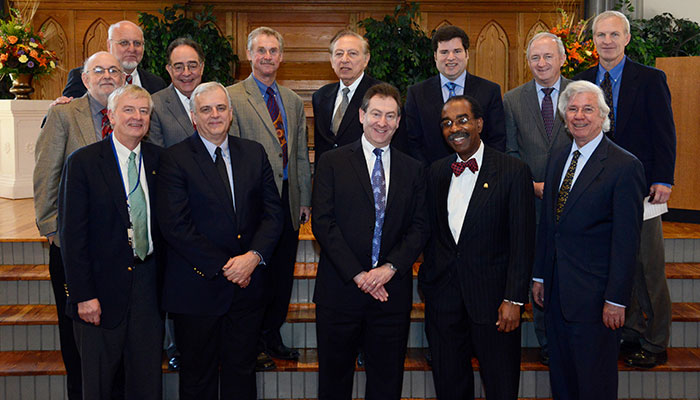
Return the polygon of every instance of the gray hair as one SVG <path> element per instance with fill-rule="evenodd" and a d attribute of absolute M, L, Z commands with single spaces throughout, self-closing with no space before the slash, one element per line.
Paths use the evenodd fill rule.
<path fill-rule="evenodd" d="M 623 24 L 624 29 L 624 33 L 628 35 L 630 34 L 630 24 L 628 19 L 622 12 L 612 10 L 608 10 L 601 13 L 594 18 L 592 25 L 592 31 L 594 35 L 595 35 L 598 22 L 605 19 L 612 18 L 617 18 L 621 20 Z"/>
<path fill-rule="evenodd" d="M 566 112 L 571 99 L 578 94 L 587 93 L 592 93 L 596 96 L 601 117 L 604 118 L 602 129 L 605 133 L 610 130 L 610 121 L 609 116 L 610 108 L 606 103 L 603 91 L 596 85 L 587 81 L 575 81 L 568 84 L 565 90 L 560 94 L 558 104 L 558 110 L 562 118 L 566 121 Z"/>
<path fill-rule="evenodd" d="M 279 43 L 279 47 L 280 53 L 284 53 L 284 41 L 282 35 L 277 31 L 268 27 L 262 26 L 255 29 L 249 33 L 247 40 L 247 50 L 252 53 L 253 49 L 253 40 L 261 35 L 266 35 L 275 37 Z"/>
<path fill-rule="evenodd" d="M 108 31 L 108 40 L 112 40 L 114 31 L 122 26 L 122 24 L 130 24 L 137 28 L 141 33 L 142 38 L 143 36 L 143 31 L 141 27 L 134 23 L 130 21 L 126 20 L 122 20 L 122 21 L 117 22 L 109 26 Z"/>
<path fill-rule="evenodd" d="M 191 101 L 189 107 L 191 113 L 196 113 L 195 102 L 198 96 L 204 93 L 210 92 L 218 88 L 224 92 L 228 101 L 229 106 L 232 110 L 232 102 L 228 92 L 224 86 L 221 83 L 212 81 L 213 82 L 202 83 L 195 88 L 190 97 Z"/>
<path fill-rule="evenodd" d="M 329 51 L 332 55 L 335 45 L 338 40 L 344 37 L 354 37 L 358 39 L 362 42 L 363 48 L 363 52 L 366 56 L 370 54 L 370 47 L 368 42 L 366 38 L 356 32 L 349 29 L 343 29 L 335 34 L 333 38 L 331 39 L 329 47 Z"/>
<path fill-rule="evenodd" d="M 107 109 L 112 112 L 116 111 L 117 104 L 122 96 L 127 95 L 133 98 L 144 98 L 148 99 L 149 107 L 149 114 L 152 112 L 154 105 L 152 98 L 148 91 L 136 85 L 126 85 L 116 89 L 109 95 L 108 100 Z"/>
<path fill-rule="evenodd" d="M 526 57 L 529 62 L 530 55 L 530 49 L 532 44 L 536 41 L 542 38 L 548 38 L 554 40 L 557 45 L 559 52 L 560 56 L 566 58 L 565 48 L 561 39 L 556 35 L 549 32 L 539 32 L 532 37 L 528 43 L 526 53 Z"/>

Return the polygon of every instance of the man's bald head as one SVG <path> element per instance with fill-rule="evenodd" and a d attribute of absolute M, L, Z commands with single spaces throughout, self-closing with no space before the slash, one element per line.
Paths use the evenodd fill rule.
<path fill-rule="evenodd" d="M 116 57 L 110 53 L 104 51 L 100 51 L 92 55 L 85 61 L 82 74 L 82 80 L 88 91 L 92 97 L 106 107 L 109 95 L 117 88 L 123 86 L 125 80 L 125 76 L 120 64 Z"/>
<path fill-rule="evenodd" d="M 115 56 L 120 63 L 122 69 L 128 74 L 132 72 L 142 60 L 145 46 L 143 32 L 139 26 L 132 22 L 127 20 L 123 20 L 111 25 L 108 30 L 108 41 L 107 43 L 109 52 Z"/>

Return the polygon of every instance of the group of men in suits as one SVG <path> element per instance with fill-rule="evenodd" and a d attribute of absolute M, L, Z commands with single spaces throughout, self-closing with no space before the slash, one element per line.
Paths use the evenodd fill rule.
<path fill-rule="evenodd" d="M 534 256 L 535 212 L 539 223 L 533 299 L 545 312 L 536 311 L 536 324 L 545 362 L 551 354 L 553 390 L 557 398 L 581 398 L 582 377 L 600 381 L 601 399 L 615 393 L 619 329 L 624 325 L 633 351 L 625 361 L 634 366 L 652 366 L 665 361 L 665 284 L 659 285 L 660 218 L 641 223 L 642 193 L 650 194 L 649 203 L 666 203 L 672 182 L 676 140 L 664 74 L 623 57 L 630 30 L 622 13 L 605 12 L 594 21 L 594 36 L 602 64 L 581 76 L 603 86 L 570 83 L 558 72 L 566 57 L 560 39 L 548 33 L 536 34 L 527 46 L 527 58 L 534 80 L 501 96 L 499 85 L 467 73 L 469 38 L 459 27 L 443 26 L 432 37 L 438 75 L 409 88 L 404 109 L 396 89 L 364 74 L 371 55 L 365 38 L 347 29 L 330 40 L 330 62 L 339 80 L 314 92 L 316 172 L 312 196 L 303 101 L 275 80 L 285 51 L 282 35 L 264 26 L 249 33 L 246 52 L 253 71 L 247 79 L 227 88 L 217 83 L 201 83 L 205 60 L 199 43 L 181 37 L 167 47 L 170 87 L 137 66 L 143 54 L 143 35 L 135 24 L 124 20 L 110 27 L 109 52 L 95 53 L 78 72 L 88 94 L 51 109 L 37 144 L 35 194 L 38 226 L 51 243 L 51 266 L 71 397 L 107 398 L 116 391 L 140 398 L 160 397 L 160 364 L 153 361 L 162 341 L 162 309 L 171 314 L 181 356 L 180 397 L 255 398 L 254 371 L 276 368 L 272 358 L 297 359 L 300 353 L 284 345 L 280 335 L 290 299 L 299 226 L 313 216 L 313 231 L 321 247 L 316 289 L 320 398 L 345 398 L 350 395 L 358 348 L 366 352 L 367 398 L 400 398 L 411 305 L 412 263 L 426 249 L 418 280 L 426 302 L 426 329 L 438 398 L 470 398 L 475 390 L 469 359 L 477 357 L 487 398 L 515 399 L 519 387 L 520 311 L 527 298 Z M 391 142 L 398 130 L 405 135 L 409 157 Z M 132 343 L 139 330 L 149 328 L 148 340 Z M 605 357 L 591 358 L 590 347 L 605 349 Z M 68 158 L 70 152 L 108 137 Z M 133 385 L 136 376 L 153 384 Z M 580 374 L 566 370 L 576 364 Z M 641 230 L 642 246 L 635 240 Z"/>

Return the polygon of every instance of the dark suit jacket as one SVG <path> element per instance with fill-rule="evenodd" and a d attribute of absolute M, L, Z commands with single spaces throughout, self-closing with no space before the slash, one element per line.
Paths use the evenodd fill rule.
<path fill-rule="evenodd" d="M 419 271 L 419 284 L 425 296 L 439 302 L 442 288 L 453 280 L 459 281 L 465 306 L 471 319 L 478 324 L 494 324 L 498 319 L 498 308 L 504 299 L 527 304 L 534 249 L 535 223 L 534 198 L 530 171 L 525 163 L 485 146 L 482 164 L 467 211 L 458 243 L 455 243 L 448 224 L 447 199 L 453 173 L 450 166 L 457 158 L 454 153 L 432 164 L 428 176 L 428 203 L 432 233 L 424 254 L 426 258 Z"/>
<path fill-rule="evenodd" d="M 125 316 L 128 308 L 133 274 L 130 269 L 134 264 L 134 255 L 128 239 L 127 230 L 130 224 L 123 181 L 110 139 L 106 139 L 75 151 L 67 160 L 61 180 L 58 202 L 58 222 L 62 257 L 64 262 L 68 297 L 67 313 L 74 321 L 82 322 L 77 312 L 77 303 L 95 298 L 99 299 L 102 312 L 100 326 L 108 329 L 116 327 Z M 141 148 L 148 186 L 151 216 L 151 233 L 156 259 L 160 268 L 160 235 L 155 216 L 157 196 L 156 173 L 162 148 L 148 143 L 142 143 Z"/>
<path fill-rule="evenodd" d="M 453 153 L 452 149 L 446 144 L 439 125 L 443 103 L 440 75 L 436 75 L 424 81 L 409 87 L 405 104 L 405 114 L 402 120 L 405 124 L 405 132 L 409 154 L 414 157 L 429 164 L 448 155 Z M 505 152 L 505 138 L 504 111 L 499 85 L 479 77 L 466 73 L 464 94 L 474 97 L 480 104 L 484 111 L 484 126 L 481 135 L 482 141 L 487 145 L 501 152 Z"/>
<path fill-rule="evenodd" d="M 169 147 L 184 140 L 192 135 L 195 132 L 193 124 L 188 115 L 189 111 L 184 108 L 173 85 L 171 85 L 153 95 L 152 97 L 154 105 L 151 117 L 149 134 L 147 139 L 152 143 L 156 144 L 162 147 Z"/>
<path fill-rule="evenodd" d="M 72 68 L 69 72 L 67 83 L 62 93 L 63 96 L 77 98 L 83 96 L 87 91 L 87 89 L 83 83 L 81 75 L 83 66 Z M 162 78 L 143 69 L 141 67 L 137 67 L 140 79 L 144 89 L 146 89 L 151 95 L 165 88 L 167 85 Z"/>
<path fill-rule="evenodd" d="M 551 296 L 553 272 L 556 265 L 558 275 L 559 293 L 563 315 L 568 321 L 585 322 L 598 322 L 602 320 L 602 311 L 605 300 L 624 305 L 629 304 L 634 268 L 639 241 L 643 210 L 642 201 L 646 192 L 643 167 L 635 157 L 604 137 L 583 168 L 570 192 L 559 221 L 555 223 L 555 211 L 560 181 L 571 146 L 566 147 L 554 153 L 549 163 L 547 170 L 541 220 L 539 224 L 536 256 L 533 277 L 544 279 L 545 303 Z"/>
<path fill-rule="evenodd" d="M 340 86 L 338 82 L 325 85 L 319 89 L 313 94 L 312 99 L 314 118 L 314 142 L 315 160 L 318 161 L 323 153 L 331 149 L 358 141 L 363 133 L 363 128 L 359 118 L 359 110 L 366 91 L 372 86 L 381 82 L 365 73 L 354 94 L 342 119 L 337 135 L 331 132 L 332 120 L 335 102 Z"/>
<path fill-rule="evenodd" d="M 313 209 L 312 220 L 313 233 L 321 247 L 321 252 L 313 301 L 320 305 L 333 308 L 360 308 L 376 301 L 371 296 L 360 291 L 353 280 L 356 275 L 371 268 L 371 255 L 375 218 L 375 207 L 369 172 L 359 139 L 354 143 L 328 152 L 319 160 L 314 181 L 312 200 Z M 389 184 L 379 259 L 379 266 L 389 261 L 399 270 L 385 286 L 390 298 L 380 306 L 386 311 L 410 311 L 412 294 L 412 266 L 422 249 L 429 233 L 426 216 L 425 191 L 425 173 L 420 163 L 392 147 Z"/>
<path fill-rule="evenodd" d="M 654 183 L 674 184 L 674 175 L 676 148 L 676 135 L 671 104 L 671 98 L 664 71 L 638 64 L 627 57 L 624 66 L 618 100 L 614 142 L 637 157 L 644 167 L 647 189 Z M 576 76 L 575 80 L 587 80 L 595 84 L 598 67 L 596 66 Z"/>
<path fill-rule="evenodd" d="M 158 217 L 167 245 L 167 257 L 163 295 L 163 308 L 169 312 L 215 316 L 224 315 L 236 297 L 237 306 L 256 305 L 261 301 L 263 286 L 263 266 L 256 267 L 248 288 L 243 289 L 227 280 L 220 270 L 230 258 L 252 250 L 258 251 L 264 260 L 269 261 L 282 228 L 282 208 L 266 154 L 262 146 L 252 141 L 228 136 L 232 163 L 236 210 L 234 211 L 219 174 L 199 135 L 195 133 L 187 139 L 167 149 L 161 158 L 159 186 Z"/>

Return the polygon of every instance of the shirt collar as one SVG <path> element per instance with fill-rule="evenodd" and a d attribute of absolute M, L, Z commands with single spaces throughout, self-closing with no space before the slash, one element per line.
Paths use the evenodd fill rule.
<path fill-rule="evenodd" d="M 260 81 L 251 73 L 251 77 L 252 76 L 260 91 L 263 96 L 264 97 L 267 91 L 268 86 L 267 86 Z M 269 87 L 272 88 L 275 94 L 279 93 L 277 86 L 276 81 Z"/>
<path fill-rule="evenodd" d="M 584 158 L 588 159 L 592 154 L 598 146 L 602 140 L 604 136 L 602 130 L 595 138 L 582 147 L 579 148 L 575 141 L 572 142 L 572 146 L 570 152 L 570 154 L 577 150 L 579 151 Z"/>
<path fill-rule="evenodd" d="M 215 162 L 215 151 L 217 147 L 221 147 L 222 151 L 222 155 L 226 158 L 229 158 L 225 155 L 229 154 L 229 142 L 227 137 L 222 144 L 218 146 L 211 142 L 206 139 L 198 132 L 198 135 L 202 141 L 211 157 Z"/>
<path fill-rule="evenodd" d="M 370 143 L 367 139 L 364 134 L 361 137 L 361 142 L 363 151 L 366 157 L 368 156 L 366 155 L 370 155 L 375 158 L 373 152 L 376 147 Z M 390 145 L 385 146 L 381 148 L 379 148 L 383 150 L 382 156 L 386 155 L 389 151 Z"/>
<path fill-rule="evenodd" d="M 346 87 L 350 89 L 349 94 L 350 94 L 354 93 L 364 76 L 364 72 L 362 72 L 362 73 L 351 85 L 347 86 L 342 82 L 342 80 L 339 81 L 339 92 L 342 93 L 342 90 Z"/>
<path fill-rule="evenodd" d="M 480 169 L 482 165 L 484 150 L 484 146 L 483 141 L 480 140 L 479 148 L 477 150 L 470 158 L 471 159 L 473 158 L 477 163 L 477 165 Z M 462 160 L 459 154 L 455 154 L 456 158 L 456 162 L 460 162 L 469 161 L 467 160 Z"/>
<path fill-rule="evenodd" d="M 620 78 L 623 71 L 627 56 L 624 56 L 620 63 L 619 63 L 609 71 L 606 71 L 600 64 L 597 73 L 597 80 L 598 86 L 602 82 L 604 78 L 605 72 L 609 72 L 612 81 L 616 83 Z"/>
<path fill-rule="evenodd" d="M 540 94 L 541 89 L 546 88 L 550 88 L 548 87 L 554 88 L 554 91 L 558 92 L 561 84 L 561 75 L 558 80 L 551 86 L 543 86 L 535 80 L 534 80 L 536 88 L 536 92 Z"/>
<path fill-rule="evenodd" d="M 101 112 L 102 110 L 106 108 L 106 106 L 104 106 L 98 102 L 95 98 L 91 96 L 89 92 L 87 92 L 88 99 L 90 110 L 92 115 L 96 116 L 99 114 L 100 119 L 102 117 Z"/>
<path fill-rule="evenodd" d="M 440 77 L 441 87 L 445 87 L 443 86 L 448 82 L 453 82 L 459 86 L 463 88 L 465 88 L 466 75 L 467 73 L 466 69 L 464 70 L 462 74 L 455 79 L 456 80 L 451 80 L 446 77 L 440 73 L 439 75 Z"/>
<path fill-rule="evenodd" d="M 127 161 L 129 157 L 131 152 L 135 153 L 137 158 L 139 157 L 141 148 L 141 143 L 137 144 L 134 150 L 131 150 L 119 142 L 119 141 L 114 134 L 110 135 L 114 145 L 115 150 L 118 156 L 119 160 Z"/>

